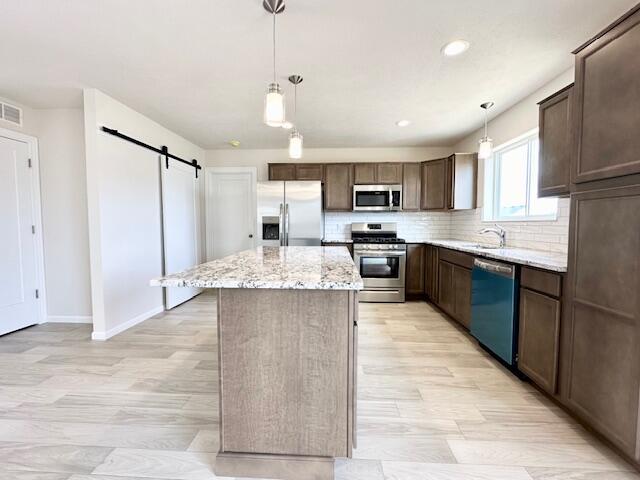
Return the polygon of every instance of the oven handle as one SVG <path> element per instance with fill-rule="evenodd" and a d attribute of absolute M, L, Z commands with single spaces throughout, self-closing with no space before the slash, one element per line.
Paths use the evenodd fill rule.
<path fill-rule="evenodd" d="M 406 256 L 406 251 L 380 251 L 360 250 L 356 249 L 353 254 L 360 255 L 385 257 L 395 256 L 396 257 Z"/>

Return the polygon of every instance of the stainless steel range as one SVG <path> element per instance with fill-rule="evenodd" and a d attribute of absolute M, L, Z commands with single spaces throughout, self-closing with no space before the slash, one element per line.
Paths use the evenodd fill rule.
<path fill-rule="evenodd" d="M 397 237 L 397 225 L 393 223 L 352 223 L 351 228 L 354 247 L 354 260 L 358 267 L 364 282 L 364 289 L 359 293 L 360 302 L 405 302 L 405 294 L 406 245 L 404 240 Z"/>

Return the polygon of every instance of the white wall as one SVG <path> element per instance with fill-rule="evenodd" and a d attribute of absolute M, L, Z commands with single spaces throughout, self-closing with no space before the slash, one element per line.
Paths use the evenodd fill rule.
<path fill-rule="evenodd" d="M 88 234 L 87 227 L 83 109 L 35 109 L 2 96 L 3 101 L 23 109 L 23 124 L 20 128 L 9 122 L 0 120 L 0 127 L 36 137 L 38 141 L 39 165 L 45 272 L 45 285 L 48 321 L 65 322 L 91 322 L 91 307 Z"/>
<path fill-rule="evenodd" d="M 49 109 L 35 111 L 37 115 L 40 163 L 45 271 L 48 321 L 65 322 L 91 322 L 91 305 L 88 228 L 87 223 L 84 133 L 83 111 L 79 109 Z"/>
<path fill-rule="evenodd" d="M 154 146 L 166 145 L 175 155 L 188 159 L 203 159 L 205 155 L 202 149 L 135 111 L 95 89 L 85 89 L 84 94 L 88 207 L 94 332 L 93 339 L 106 339 L 146 319 L 163 310 L 163 289 L 149 287 L 149 279 L 162 275 L 161 212 L 159 193 L 160 169 L 158 154 L 100 131 L 100 127 L 107 126 Z"/>
<path fill-rule="evenodd" d="M 304 153 L 304 158 L 298 162 L 310 163 L 337 162 L 407 162 L 428 160 L 450 155 L 453 151 L 451 147 L 407 147 L 403 148 L 305 148 Z M 285 162 L 292 162 L 288 157 L 288 149 L 240 149 L 230 149 L 208 150 L 206 154 L 207 166 L 256 166 L 258 173 L 258 181 L 268 181 L 268 163 Z"/>
<path fill-rule="evenodd" d="M 489 122 L 489 135 L 494 141 L 496 147 L 538 127 L 538 102 L 573 82 L 574 74 L 573 69 L 568 70 Z M 538 249 L 566 254 L 568 246 L 569 199 L 560 199 L 558 205 L 558 217 L 557 221 L 511 222 L 500 222 L 507 231 L 507 243 L 511 246 Z M 484 186 L 484 162 L 479 160 L 478 203 L 480 207 L 475 210 L 452 213 L 450 234 L 452 238 L 479 241 L 493 241 L 492 236 L 480 236 L 476 233 L 487 224 L 482 221 L 482 209 Z M 479 129 L 455 145 L 455 151 L 476 151 L 478 142 L 483 135 L 483 129 Z"/>

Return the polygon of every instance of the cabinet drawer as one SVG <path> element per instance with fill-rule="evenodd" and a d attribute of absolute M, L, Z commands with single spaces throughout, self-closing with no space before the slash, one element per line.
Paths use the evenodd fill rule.
<path fill-rule="evenodd" d="M 469 269 L 473 269 L 473 256 L 465 253 L 452 250 L 444 248 L 439 248 L 439 259 Z"/>
<path fill-rule="evenodd" d="M 522 267 L 520 280 L 521 286 L 527 288 L 549 295 L 556 297 L 560 297 L 562 292 L 562 275 L 546 271 L 539 270 L 526 267 Z"/>

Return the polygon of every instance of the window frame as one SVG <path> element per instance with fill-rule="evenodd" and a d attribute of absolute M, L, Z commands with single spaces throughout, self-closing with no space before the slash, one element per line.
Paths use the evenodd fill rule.
<path fill-rule="evenodd" d="M 482 222 L 524 222 L 547 221 L 556 221 L 558 217 L 558 207 L 556 202 L 556 209 L 554 214 L 546 215 L 531 215 L 530 210 L 531 206 L 532 168 L 532 162 L 538 160 L 533 158 L 533 141 L 539 140 L 538 133 L 538 127 L 528 132 L 500 145 L 495 148 L 491 157 L 485 161 L 485 180 L 484 205 L 489 208 L 483 208 Z M 501 167 L 502 154 L 527 144 L 527 169 L 526 190 L 525 215 L 521 216 L 500 216 L 500 192 L 499 188 L 500 184 Z"/>

